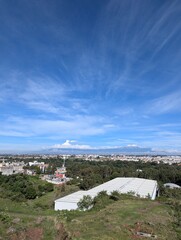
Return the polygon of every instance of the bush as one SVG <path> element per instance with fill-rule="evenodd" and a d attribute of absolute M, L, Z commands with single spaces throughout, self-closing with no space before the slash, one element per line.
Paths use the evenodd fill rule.
<path fill-rule="evenodd" d="M 113 201 L 107 193 L 106 191 L 101 191 L 101 193 L 100 191 L 96 197 L 95 197 L 93 201 L 94 207 L 94 208 L 99 209 L 105 208 L 106 206 L 113 202 Z"/>
<path fill-rule="evenodd" d="M 87 195 L 86 196 L 82 196 L 84 197 L 77 203 L 79 204 L 77 204 L 79 209 L 82 210 L 87 210 L 91 208 L 93 204 L 93 198 L 92 200 L 91 196 Z"/>
<path fill-rule="evenodd" d="M 110 199 L 115 200 L 113 201 L 117 201 L 120 200 L 121 196 L 119 192 L 117 191 L 113 191 L 110 196 Z"/>
<path fill-rule="evenodd" d="M 6 212 L 0 212 L 0 221 L 3 221 L 1 222 L 8 224 L 6 223 L 10 223 L 12 219 L 11 219 L 10 215 Z"/>
<path fill-rule="evenodd" d="M 16 194 L 12 194 L 10 197 L 11 200 L 14 201 L 21 202 L 25 200 L 25 196 L 24 198 L 23 194 L 19 193 L 14 193 Z"/>
<path fill-rule="evenodd" d="M 37 195 L 36 192 L 36 190 L 32 187 L 31 186 L 26 188 L 25 197 L 28 199 L 35 199 Z"/>
<path fill-rule="evenodd" d="M 44 187 L 44 188 L 46 192 L 50 192 L 54 190 L 53 184 L 51 183 L 46 183 Z"/>
<path fill-rule="evenodd" d="M 162 187 L 164 188 L 160 188 L 160 196 L 167 197 L 165 198 L 170 198 L 181 199 L 181 189 L 172 189 L 166 188 Z"/>

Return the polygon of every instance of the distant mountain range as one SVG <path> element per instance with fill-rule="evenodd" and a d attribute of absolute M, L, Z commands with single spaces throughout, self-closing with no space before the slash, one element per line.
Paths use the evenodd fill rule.
<path fill-rule="evenodd" d="M 81 155 L 85 154 L 100 155 L 120 155 L 118 154 L 127 155 L 175 155 L 181 155 L 181 151 L 177 151 L 157 150 L 153 150 L 152 148 L 146 147 L 133 146 L 131 145 L 132 146 L 116 147 L 112 147 L 90 148 L 85 148 L 67 147 L 53 147 L 45 148 L 40 150 L 32 151 L 15 151 L 7 152 L 5 151 L 1 153 L 4 154 L 50 154 L 54 154 L 59 155 L 57 154 L 74 155 Z"/>
<path fill-rule="evenodd" d="M 124 155 L 132 154 L 139 155 L 139 154 L 143 155 L 145 154 L 152 155 L 159 154 L 167 155 L 171 154 L 166 151 L 155 151 L 150 148 L 147 148 L 135 146 L 127 146 L 125 147 L 107 148 L 103 148 L 97 149 L 99 148 L 93 149 L 94 148 L 89 149 L 85 149 L 69 148 L 50 148 L 45 150 L 44 153 L 51 154 L 100 154 L 126 154 Z M 177 155 L 179 153 L 173 153 L 175 156 L 175 154 Z"/>

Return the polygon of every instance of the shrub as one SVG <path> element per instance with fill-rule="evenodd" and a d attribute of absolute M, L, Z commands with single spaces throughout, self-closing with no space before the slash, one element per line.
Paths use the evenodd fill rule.
<path fill-rule="evenodd" d="M 112 203 L 113 200 L 109 198 L 111 197 L 107 194 L 107 193 L 106 191 L 101 191 L 103 192 L 99 192 L 97 196 L 95 197 L 93 201 L 94 207 L 94 208 L 99 209 L 101 209 L 105 207 L 111 203 Z"/>
<path fill-rule="evenodd" d="M 0 221 L 3 221 L 1 222 L 8 224 L 6 223 L 10 223 L 12 219 L 11 219 L 10 215 L 6 212 L 0 212 Z"/>
<path fill-rule="evenodd" d="M 110 200 L 111 199 L 115 201 L 118 201 L 121 197 L 120 193 L 117 191 L 113 191 L 110 196 Z"/>
<path fill-rule="evenodd" d="M 28 199 L 35 199 L 37 195 L 36 192 L 36 190 L 32 187 L 31 186 L 26 188 L 25 197 Z"/>
<path fill-rule="evenodd" d="M 77 203 L 79 204 L 77 204 L 79 209 L 82 210 L 87 210 L 91 208 L 93 204 L 93 198 L 92 200 L 91 196 L 87 195 L 86 196 L 82 196 L 84 197 Z"/>

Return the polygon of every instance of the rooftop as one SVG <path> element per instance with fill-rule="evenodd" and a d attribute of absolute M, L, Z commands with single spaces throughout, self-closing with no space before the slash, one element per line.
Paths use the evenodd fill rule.
<path fill-rule="evenodd" d="M 99 192 L 103 191 L 107 191 L 108 194 L 112 194 L 110 193 L 114 191 L 118 191 L 121 193 L 127 193 L 132 192 L 137 196 L 139 196 L 145 199 L 148 195 L 154 200 L 156 196 L 157 185 L 157 181 L 153 180 L 146 179 L 140 178 L 126 178 L 122 177 L 124 178 L 116 178 L 98 186 L 91 189 L 87 191 L 79 191 L 61 198 L 58 199 L 54 202 L 66 202 L 77 203 L 86 195 L 90 195 L 91 197 L 95 197 Z"/>

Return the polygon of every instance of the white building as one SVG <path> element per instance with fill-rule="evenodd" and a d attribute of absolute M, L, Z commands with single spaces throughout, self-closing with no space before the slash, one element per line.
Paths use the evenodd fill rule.
<path fill-rule="evenodd" d="M 23 167 L 25 166 L 24 162 L 5 162 L 4 159 L 1 163 L 0 161 L 0 171 L 2 174 L 3 175 L 10 175 L 14 174 L 23 173 L 24 171 Z"/>
<path fill-rule="evenodd" d="M 120 193 L 127 193 L 132 192 L 136 196 L 138 196 L 142 198 L 146 198 L 149 196 L 153 201 L 156 197 L 158 186 L 157 181 L 153 180 L 146 179 L 140 178 L 116 178 L 112 180 L 93 188 L 87 191 L 79 191 L 66 196 L 55 200 L 55 210 L 74 210 L 78 208 L 77 203 L 86 195 L 90 195 L 93 199 L 99 192 L 103 191 L 107 191 L 108 195 L 112 193 L 110 192 L 117 191 Z"/>

